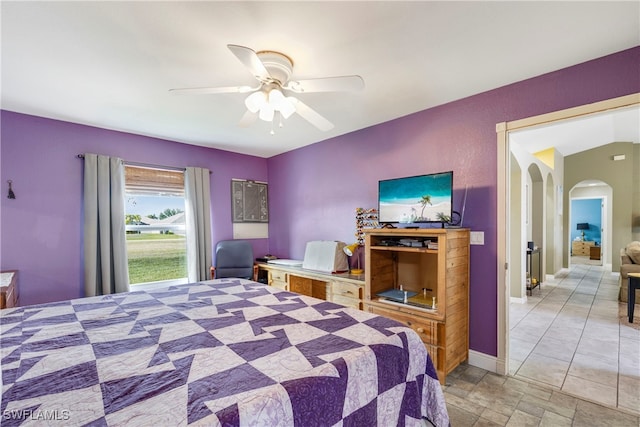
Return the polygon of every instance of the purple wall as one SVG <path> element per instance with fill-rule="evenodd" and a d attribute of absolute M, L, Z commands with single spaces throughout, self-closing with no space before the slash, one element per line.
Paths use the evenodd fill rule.
<path fill-rule="evenodd" d="M 0 180 L 3 184 L 0 200 L 0 269 L 19 269 L 20 299 L 21 305 L 25 305 L 76 298 L 83 295 L 82 218 L 82 161 L 75 155 L 87 152 L 117 156 L 129 161 L 177 167 L 196 166 L 211 169 L 212 207 L 212 242 L 232 238 L 230 183 L 232 178 L 267 181 L 267 160 L 260 158 L 112 131 L 3 111 L 1 115 Z M 268 239 L 252 239 L 255 253 L 268 253 Z M 10 201 L 6 196 L 8 178 L 12 180 L 16 199 Z"/>
<path fill-rule="evenodd" d="M 377 207 L 377 183 L 380 179 L 454 170 L 454 209 L 460 210 L 465 187 L 469 189 L 463 226 L 485 233 L 485 246 L 471 246 L 470 323 L 470 349 L 497 356 L 497 226 L 497 149 L 496 124 L 630 94 L 640 92 L 640 47 L 619 53 L 464 99 L 274 157 L 268 160 L 270 195 L 270 251 L 278 256 L 302 259 L 306 241 L 318 239 L 354 241 L 356 207 Z"/>

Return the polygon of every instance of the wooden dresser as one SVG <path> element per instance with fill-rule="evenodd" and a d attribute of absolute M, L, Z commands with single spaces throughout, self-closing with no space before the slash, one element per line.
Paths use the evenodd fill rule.
<path fill-rule="evenodd" d="M 16 270 L 0 271 L 1 278 L 0 293 L 0 309 L 17 307 L 19 304 L 18 272 L 17 270 Z"/>
<path fill-rule="evenodd" d="M 595 245 L 595 241 L 572 241 L 572 256 L 590 256 L 590 248 Z"/>
<path fill-rule="evenodd" d="M 285 290 L 333 302 L 362 310 L 363 308 L 364 274 L 356 275 L 346 273 L 338 274 L 325 273 L 304 269 L 300 267 L 291 267 L 265 263 L 258 263 L 258 281 Z"/>

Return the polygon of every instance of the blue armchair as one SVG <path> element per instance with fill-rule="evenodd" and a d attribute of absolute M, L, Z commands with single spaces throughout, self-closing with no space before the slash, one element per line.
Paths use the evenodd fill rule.
<path fill-rule="evenodd" d="M 217 243 L 215 251 L 215 265 L 211 267 L 211 279 L 234 277 L 254 280 L 257 278 L 257 266 L 254 262 L 253 250 L 251 245 L 248 241 L 242 240 L 224 240 Z"/>

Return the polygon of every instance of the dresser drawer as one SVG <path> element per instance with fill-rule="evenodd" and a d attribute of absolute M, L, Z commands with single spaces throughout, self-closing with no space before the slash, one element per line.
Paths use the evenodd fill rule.
<path fill-rule="evenodd" d="M 413 315 L 405 314 L 398 311 L 383 309 L 376 306 L 369 305 L 367 311 L 393 319 L 403 324 L 412 328 L 420 337 L 425 344 L 429 344 L 433 346 L 439 345 L 438 336 L 438 322 L 432 321 L 427 319 L 419 318 Z"/>
<path fill-rule="evenodd" d="M 572 244 L 572 255 L 585 256 L 589 256 L 590 254 L 590 248 L 595 245 L 595 242 L 591 241 L 573 241 Z"/>
<path fill-rule="evenodd" d="M 277 270 L 268 270 L 268 285 L 284 290 L 289 291 L 289 286 L 287 280 L 287 273 Z"/>
<path fill-rule="evenodd" d="M 289 289 L 288 283 L 283 281 L 277 280 L 273 280 L 271 281 L 270 281 L 269 285 L 280 289 L 288 291 Z"/>
<path fill-rule="evenodd" d="M 334 297 L 338 296 L 342 297 L 353 298 L 360 300 L 362 299 L 363 290 L 362 286 L 348 282 L 334 281 L 332 285 L 332 293 Z"/>
<path fill-rule="evenodd" d="M 287 280 L 287 273 L 283 271 L 277 270 L 271 270 L 268 272 L 269 282 L 273 281 L 277 281 L 286 282 Z"/>
<path fill-rule="evenodd" d="M 332 297 L 332 302 L 349 307 L 355 308 L 359 310 L 362 310 L 362 301 L 358 299 L 343 296 L 334 294 Z"/>

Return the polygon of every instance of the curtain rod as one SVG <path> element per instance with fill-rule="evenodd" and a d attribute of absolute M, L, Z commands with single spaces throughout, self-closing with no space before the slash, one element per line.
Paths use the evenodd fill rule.
<path fill-rule="evenodd" d="M 123 160 L 124 165 L 143 167 L 158 169 L 171 170 L 180 171 L 185 172 L 186 168 L 158 165 L 145 163 L 133 162 Z M 77 158 L 84 159 L 84 154 L 79 154 L 78 153 Z"/>

